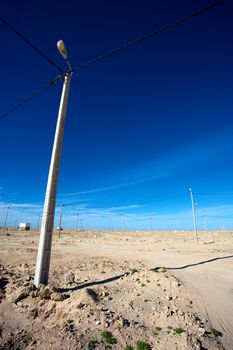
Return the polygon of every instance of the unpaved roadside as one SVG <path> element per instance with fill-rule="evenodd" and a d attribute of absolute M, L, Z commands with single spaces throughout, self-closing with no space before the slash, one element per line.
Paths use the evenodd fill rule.
<path fill-rule="evenodd" d="M 173 307 L 180 309 L 180 314 L 190 314 L 186 306 L 187 300 L 184 293 L 190 293 L 191 297 L 203 316 L 209 319 L 211 325 L 223 333 L 221 341 L 225 348 L 231 350 L 233 342 L 232 333 L 233 326 L 232 322 L 233 306 L 232 297 L 233 275 L 233 261 L 232 257 L 233 237 L 232 233 L 206 233 L 197 246 L 192 233 L 156 233 L 150 234 L 146 232 L 80 232 L 76 234 L 63 234 L 61 238 L 54 236 L 51 266 L 51 283 L 60 286 L 64 283 L 63 279 L 69 271 L 74 271 L 81 284 L 86 281 L 104 281 L 100 284 L 109 289 L 103 292 L 97 285 L 95 290 L 99 293 L 109 293 L 110 301 L 105 303 L 118 315 L 121 309 L 133 325 L 136 314 L 140 309 L 142 324 L 138 329 L 129 327 L 123 336 L 118 328 L 114 332 L 119 332 L 118 343 L 123 345 L 127 335 L 129 340 L 133 338 L 133 330 L 139 335 L 145 333 L 145 326 L 148 331 L 148 337 L 153 343 L 153 336 L 149 330 L 155 322 L 159 322 L 164 327 L 168 325 L 162 307 L 169 311 L 170 303 L 174 303 Z M 7 237 L 1 237 L 2 252 L 0 259 L 0 263 L 7 264 L 14 279 L 25 282 L 21 276 L 24 271 L 16 267 L 25 262 L 33 274 L 37 250 L 38 235 L 17 233 Z M 160 274 L 152 285 L 152 282 L 157 276 L 151 275 L 150 268 L 164 265 L 171 274 L 164 279 Z M 56 306 L 54 315 L 59 315 L 59 311 L 65 318 L 64 305 L 73 312 L 72 297 L 68 302 L 64 301 Z M 175 349 L 192 349 L 189 338 L 179 337 Z M 111 278 L 125 272 L 136 267 L 139 272 L 131 277 L 121 280 Z M 191 319 L 181 321 L 184 316 L 174 313 L 169 322 L 181 324 L 186 328 Z M 172 344 L 172 339 L 165 337 L 165 332 L 161 330 L 160 339 L 160 349 L 165 349 Z M 184 289 L 172 289 L 172 275 L 179 277 L 184 283 Z M 63 348 L 63 338 L 55 338 L 50 348 Z M 34 303 L 30 298 L 19 306 L 23 311 L 31 308 Z M 93 313 L 100 312 L 93 309 L 86 310 L 82 317 L 82 324 L 84 328 L 86 314 L 90 314 L 88 321 L 89 323 Z M 47 302 L 41 315 L 38 316 L 37 320 L 52 307 L 52 303 Z M 114 304 L 113 300 L 120 297 L 124 305 Z M 138 299 L 137 294 L 142 295 L 143 299 L 138 304 L 133 301 Z M 194 322 L 192 331 L 194 336 L 198 337 Z M 214 343 L 208 345 L 208 349 L 218 349 Z M 148 312 L 149 308 L 154 316 L 148 319 Z M 133 302 L 134 312 L 127 306 Z M 73 303 L 78 294 L 74 292 L 73 297 Z M 71 338 L 70 349 L 74 348 Z M 115 345 L 115 349 L 120 349 L 119 345 Z M 171 283 L 167 285 L 167 283 L 171 277 Z M 166 286 L 163 290 L 159 285 Z M 56 319 L 51 317 L 51 323 Z M 92 323 L 98 322 L 94 318 Z M 158 321 L 152 321 L 153 317 Z M 83 334 L 84 339 L 88 336 Z M 107 283 L 109 277 L 111 282 Z M 163 306 L 159 305 L 161 300 Z M 142 302 L 144 307 L 140 308 Z M 99 345 L 101 350 L 101 339 Z M 102 322 L 97 328 L 102 326 Z M 183 342 L 187 340 L 187 345 Z M 96 332 L 95 328 L 92 332 Z"/>

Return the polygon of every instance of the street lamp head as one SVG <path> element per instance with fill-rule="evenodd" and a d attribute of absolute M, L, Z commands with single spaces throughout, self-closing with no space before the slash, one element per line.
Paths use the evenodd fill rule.
<path fill-rule="evenodd" d="M 63 40 L 59 40 L 57 43 L 57 47 L 59 51 L 65 60 L 69 59 L 68 58 L 68 54 L 66 49 L 65 44 Z"/>

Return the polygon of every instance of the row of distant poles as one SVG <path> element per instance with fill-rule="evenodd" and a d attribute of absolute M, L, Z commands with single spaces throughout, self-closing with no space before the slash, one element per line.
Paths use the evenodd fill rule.
<path fill-rule="evenodd" d="M 126 217 L 127 218 L 138 222 L 142 221 L 147 223 L 142 230 L 148 230 L 153 232 L 153 217 L 145 218 L 135 218 L 124 214 L 120 214 L 120 230 L 124 232 L 126 227 L 125 222 Z M 84 223 L 85 218 L 80 218 L 80 214 L 78 212 L 76 215 L 75 232 L 76 234 L 79 230 L 83 230 L 85 226 Z M 193 194 L 191 188 L 190 191 L 192 207 L 193 222 L 197 240 L 198 242 L 198 237 L 196 219 L 194 200 Z M 63 229 L 63 210 L 66 204 L 61 204 L 60 208 L 59 221 L 58 227 L 57 228 L 59 238 Z M 107 229 L 114 232 L 114 225 L 116 229 L 114 222 L 113 217 L 111 213 L 103 215 L 109 217 L 109 223 L 102 229 Z M 9 211 L 13 207 L 10 203 L 6 208 L 6 209 L 2 230 L 3 235 L 7 226 L 7 222 Z M 29 213 L 38 216 L 37 227 L 37 231 L 38 233 L 40 228 L 41 214 L 39 213 L 34 213 L 28 212 L 24 210 L 23 212 Z M 206 217 L 204 214 L 204 230 L 206 230 Z M 87 216 L 87 221 L 89 218 Z M 99 224 L 99 229 L 101 226 Z M 85 228 L 88 230 L 88 227 Z"/>
<path fill-rule="evenodd" d="M 60 238 L 61 231 L 63 228 L 62 221 L 63 209 L 65 205 L 63 204 L 62 203 L 60 210 L 59 223 L 58 230 L 58 234 Z M 76 215 L 76 225 L 75 232 L 77 233 L 79 229 L 82 230 L 82 223 L 83 219 L 80 219 L 80 216 L 78 212 Z M 109 224 L 108 226 L 110 231 L 113 231 L 114 229 L 113 221 L 112 219 L 112 215 L 110 214 L 105 214 L 109 216 Z M 121 231 L 125 231 L 125 216 L 124 214 L 120 214 L 121 220 Z M 151 232 L 152 230 L 153 232 L 152 223 L 153 218 L 149 218 L 145 219 L 141 219 L 145 221 L 145 220 L 149 222 L 148 228 Z M 134 218 L 132 218 L 130 219 L 134 220 Z M 138 220 L 140 220 L 139 218 Z"/>
<path fill-rule="evenodd" d="M 6 210 L 3 222 L 2 230 L 2 234 L 4 234 L 7 227 L 8 214 L 9 214 L 10 209 L 14 208 L 15 207 L 11 204 L 9 204 L 6 208 Z M 41 213 L 34 213 L 34 212 L 32 213 L 28 211 L 26 211 L 26 213 L 31 215 L 36 216 L 38 217 L 37 222 L 37 229 L 38 233 L 40 229 L 41 217 L 42 217 Z M 15 224 L 17 227 L 17 221 L 16 219 L 16 224 Z M 18 213 L 18 209 L 14 209 L 17 211 Z M 23 211 L 24 212 L 25 214 L 25 211 Z M 20 211 L 22 211 L 21 209 Z"/>
<path fill-rule="evenodd" d="M 38 253 L 34 283 L 37 288 L 41 283 L 48 284 L 50 262 L 52 238 L 54 221 L 54 217 L 56 201 L 57 183 L 59 166 L 61 153 L 62 141 L 64 130 L 64 123 L 66 112 L 67 103 L 70 81 L 71 76 L 68 75 L 64 82 L 59 112 L 57 125 L 51 161 L 47 186 L 41 230 Z M 192 189 L 189 189 L 191 198 L 193 221 L 196 238 L 198 244 L 198 236 L 194 200 Z M 59 229 L 59 238 L 61 233 L 62 215 L 64 205 L 62 205 L 60 210 Z M 124 229 L 125 224 L 124 219 L 124 215 L 122 215 L 122 229 Z M 78 226 L 79 215 L 77 214 L 77 228 Z M 152 228 L 152 217 L 150 220 Z M 63 130 L 60 130 L 61 126 Z"/>

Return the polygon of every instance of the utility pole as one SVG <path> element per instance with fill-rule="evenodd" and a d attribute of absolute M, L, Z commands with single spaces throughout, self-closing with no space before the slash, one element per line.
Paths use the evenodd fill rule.
<path fill-rule="evenodd" d="M 60 238 L 60 234 L 62 229 L 62 216 L 64 204 L 62 204 L 60 210 L 59 226 L 59 236 Z"/>
<path fill-rule="evenodd" d="M 80 219 L 80 229 L 82 232 L 83 228 L 83 219 Z"/>
<path fill-rule="evenodd" d="M 192 210 L 193 220 L 194 228 L 196 236 L 197 244 L 198 242 L 198 235 L 197 228 L 196 219 L 195 210 L 194 199 L 192 190 L 191 188 L 189 189 L 190 193 L 192 206 Z"/>
<path fill-rule="evenodd" d="M 64 43 L 61 39 L 57 44 L 57 46 L 59 51 L 68 64 L 69 72 L 64 75 L 63 87 L 58 115 L 57 123 L 53 147 L 48 178 L 43 213 L 40 236 L 38 251 L 35 274 L 34 283 L 37 289 L 41 283 L 48 285 L 51 252 L 52 238 L 54 222 L 57 188 L 61 154 L 67 108 L 72 73 L 70 69 L 70 65 L 68 59 L 68 55 Z"/>
<path fill-rule="evenodd" d="M 79 227 L 79 213 L 77 213 L 76 227 L 76 231 L 75 231 L 77 234 Z"/>
<path fill-rule="evenodd" d="M 41 216 L 39 213 L 38 218 L 37 232 L 39 233 L 40 225 Z"/>
<path fill-rule="evenodd" d="M 109 217 L 109 230 L 112 231 L 113 229 L 113 223 L 112 218 L 112 214 L 110 214 Z"/>
<path fill-rule="evenodd" d="M 11 204 L 9 204 L 6 209 L 6 212 L 3 226 L 2 233 L 3 235 L 5 233 L 6 223 L 7 223 L 8 213 L 11 206 Z"/>
<path fill-rule="evenodd" d="M 125 214 L 121 214 L 121 231 L 124 231 L 125 229 L 124 215 Z"/>
<path fill-rule="evenodd" d="M 149 228 L 152 234 L 152 218 L 149 218 L 150 222 L 150 228 Z"/>
<path fill-rule="evenodd" d="M 204 215 L 203 219 L 204 217 L 204 230 L 206 233 L 206 215 Z"/>

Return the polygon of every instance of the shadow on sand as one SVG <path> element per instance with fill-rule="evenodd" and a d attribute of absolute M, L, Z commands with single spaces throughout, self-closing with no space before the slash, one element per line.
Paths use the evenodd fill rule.
<path fill-rule="evenodd" d="M 125 276 L 125 274 L 121 274 L 121 275 L 114 276 L 100 281 L 95 281 L 89 282 L 82 284 L 79 285 L 74 287 L 68 288 L 61 288 L 57 290 L 61 293 L 66 292 L 79 290 L 84 288 L 91 287 L 98 285 L 109 283 L 117 280 L 124 276 Z"/>
<path fill-rule="evenodd" d="M 202 261 L 196 263 L 184 265 L 185 266 L 175 267 L 164 267 L 165 269 L 170 270 L 178 270 L 185 269 L 187 268 L 196 266 L 208 263 L 214 262 L 214 261 L 226 259 L 233 258 L 233 255 L 231 255 L 227 256 L 214 258 L 208 260 Z"/>

